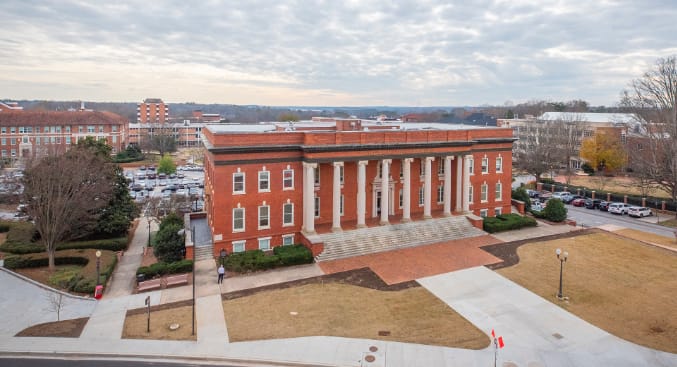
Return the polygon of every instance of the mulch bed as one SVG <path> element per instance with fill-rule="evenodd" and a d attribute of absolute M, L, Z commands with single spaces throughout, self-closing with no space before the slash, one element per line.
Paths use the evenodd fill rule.
<path fill-rule="evenodd" d="M 16 334 L 17 337 L 54 337 L 79 338 L 89 318 L 77 318 L 79 319 L 74 319 L 52 322 L 45 323 L 34 325 L 23 330 Z"/>
<path fill-rule="evenodd" d="M 592 228 L 583 230 L 552 235 L 508 242 L 480 247 L 483 250 L 503 260 L 502 262 L 485 265 L 488 269 L 495 270 L 511 266 L 519 263 L 519 257 L 517 253 L 517 248 L 525 244 L 530 243 L 575 237 L 585 235 L 602 232 L 602 230 Z"/>
<path fill-rule="evenodd" d="M 302 279 L 259 287 L 222 294 L 222 300 L 229 300 L 249 296 L 261 292 L 276 289 L 282 289 L 300 286 L 310 284 L 337 283 L 347 284 L 383 291 L 397 291 L 408 288 L 421 287 L 416 281 L 404 282 L 392 285 L 388 285 L 369 268 L 359 269 Z"/>

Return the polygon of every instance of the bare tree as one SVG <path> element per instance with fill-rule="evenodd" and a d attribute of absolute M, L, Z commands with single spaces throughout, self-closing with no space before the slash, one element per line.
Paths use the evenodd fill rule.
<path fill-rule="evenodd" d="M 55 263 L 54 259 L 57 244 L 89 234 L 95 226 L 103 208 L 108 205 L 113 191 L 114 166 L 108 163 L 104 157 L 85 147 L 75 147 L 64 154 L 44 157 L 26 170 L 24 178 L 24 197 L 28 206 L 27 211 L 34 220 L 36 229 L 40 236 L 40 240 L 44 245 L 49 257 L 49 269 L 54 271 Z"/>
<path fill-rule="evenodd" d="M 62 293 L 58 292 L 51 292 L 46 295 L 46 299 L 47 303 L 46 311 L 55 312 L 57 317 L 57 321 L 60 321 L 60 313 L 65 306 L 67 302 Z"/>
<path fill-rule="evenodd" d="M 641 77 L 632 81 L 629 89 L 623 92 L 621 104 L 625 107 L 629 108 L 641 118 L 640 123 L 642 127 L 640 132 L 644 135 L 644 139 L 633 147 L 637 151 L 631 151 L 632 158 L 640 160 L 641 164 L 645 166 L 645 172 L 658 187 L 669 194 L 673 202 L 677 204 L 677 61 L 675 55 L 670 57 L 658 59 L 653 67 Z"/>
<path fill-rule="evenodd" d="M 588 129 L 588 124 L 581 114 L 575 113 L 564 114 L 561 120 L 555 121 L 556 126 L 553 132 L 555 134 L 553 147 L 557 153 L 557 155 L 560 159 L 560 165 L 565 167 L 565 175 L 567 185 L 571 184 L 571 178 L 574 172 L 571 163 L 572 159 L 579 156 L 581 145 L 586 129 Z"/>
<path fill-rule="evenodd" d="M 150 124 L 149 129 L 146 129 L 145 133 L 141 138 L 141 148 L 150 151 L 157 151 L 161 157 L 166 153 L 176 151 L 176 147 L 178 138 L 173 126 L 168 124 L 158 124 Z"/>

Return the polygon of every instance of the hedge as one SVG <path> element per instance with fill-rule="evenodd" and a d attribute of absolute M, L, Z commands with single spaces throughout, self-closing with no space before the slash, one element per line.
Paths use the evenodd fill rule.
<path fill-rule="evenodd" d="M 231 254 L 225 258 L 225 268 L 230 271 L 241 273 L 254 271 L 271 269 L 283 266 L 288 266 L 309 263 L 313 263 L 313 257 L 311 251 L 302 245 L 294 245 L 292 246 L 280 246 L 273 248 L 273 255 L 268 255 L 260 250 L 252 250 Z"/>
<path fill-rule="evenodd" d="M 5 267 L 11 269 L 28 268 L 47 267 L 49 264 L 49 258 L 30 258 L 15 256 L 10 256 L 5 259 L 4 264 Z M 79 265 L 86 266 L 90 260 L 84 257 L 55 257 L 55 265 Z"/>
<path fill-rule="evenodd" d="M 88 241 L 80 241 L 63 243 L 56 246 L 56 250 L 79 249 L 95 249 L 113 251 L 121 251 L 126 249 L 128 241 L 127 237 L 119 237 L 119 238 L 92 240 Z M 13 241 L 6 241 L 4 244 L 0 245 L 0 251 L 15 254 L 25 254 L 45 252 L 45 248 L 42 244 L 36 243 L 29 243 Z"/>
<path fill-rule="evenodd" d="M 138 157 L 120 158 L 114 157 L 113 159 L 113 163 L 129 163 L 138 161 L 142 161 L 146 158 L 144 157 Z"/>
<path fill-rule="evenodd" d="M 484 217 L 483 226 L 484 231 L 491 233 L 510 230 L 519 229 L 525 227 L 532 227 L 538 225 L 535 219 L 528 217 L 524 217 L 517 214 L 511 214 L 513 213 L 496 216 L 497 217 Z"/>
<path fill-rule="evenodd" d="M 149 266 L 142 267 L 138 268 L 137 275 L 143 274 L 147 280 L 148 279 L 159 275 L 183 273 L 189 272 L 193 270 L 193 264 L 192 260 L 185 259 L 180 261 L 169 263 L 158 262 Z"/>
<path fill-rule="evenodd" d="M 9 231 L 10 229 L 10 225 L 7 223 L 0 223 L 0 233 L 5 233 Z"/>

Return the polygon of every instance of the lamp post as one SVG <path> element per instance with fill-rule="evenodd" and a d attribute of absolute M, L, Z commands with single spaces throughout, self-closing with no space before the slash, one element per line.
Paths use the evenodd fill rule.
<path fill-rule="evenodd" d="M 96 258 L 96 266 L 97 280 L 96 284 L 97 286 L 100 285 L 100 260 L 101 254 L 102 254 L 100 250 L 97 250 L 95 254 Z"/>
<path fill-rule="evenodd" d="M 193 262 L 192 279 L 192 324 L 191 335 L 195 335 L 195 303 L 196 287 L 195 282 L 196 272 L 195 255 L 196 257 L 195 251 L 196 247 L 195 246 L 195 227 L 191 225 L 191 240 L 193 244 L 193 254 L 192 258 Z M 178 235 L 185 236 L 185 228 L 178 231 Z"/>
<path fill-rule="evenodd" d="M 226 251 L 225 249 L 221 249 L 220 252 L 220 264 L 223 265 L 224 265 L 224 260 L 226 256 Z"/>
<path fill-rule="evenodd" d="M 557 296 L 557 298 L 561 300 L 564 298 L 562 290 L 563 286 L 563 263 L 567 261 L 568 256 L 568 252 L 564 251 L 564 253 L 560 248 L 556 248 L 556 255 L 560 262 L 560 269 L 559 290 Z"/>
<path fill-rule="evenodd" d="M 147 217 L 148 231 L 148 239 L 147 248 L 150 248 L 151 246 L 151 221 L 150 217 Z"/>

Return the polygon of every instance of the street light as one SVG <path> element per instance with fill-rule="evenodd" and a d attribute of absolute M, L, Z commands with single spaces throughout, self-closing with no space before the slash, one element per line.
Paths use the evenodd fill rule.
<path fill-rule="evenodd" d="M 191 335 L 195 335 L 195 303 L 196 289 L 195 278 L 196 272 L 195 255 L 196 257 L 195 250 L 196 249 L 195 242 L 195 227 L 191 225 L 191 240 L 193 243 L 193 259 L 192 282 L 192 328 Z M 180 236 L 185 236 L 185 229 L 182 229 L 177 232 Z M 184 241 L 185 243 L 185 238 Z"/>
<path fill-rule="evenodd" d="M 226 254 L 227 254 L 225 249 L 221 249 L 220 252 L 220 261 L 221 265 L 224 265 L 224 260 L 226 256 Z"/>
<path fill-rule="evenodd" d="M 151 246 L 151 221 L 150 217 L 147 218 L 148 230 L 148 241 L 147 248 L 150 248 Z"/>
<path fill-rule="evenodd" d="M 557 258 L 559 259 L 560 263 L 560 271 L 559 290 L 557 296 L 557 298 L 561 300 L 564 299 L 562 291 L 563 269 L 563 263 L 567 261 L 568 256 L 568 252 L 564 251 L 564 252 L 559 248 L 557 248 L 556 251 Z"/>
<path fill-rule="evenodd" d="M 96 266 L 97 280 L 96 284 L 97 286 L 100 285 L 100 260 L 101 254 L 102 254 L 100 250 L 98 250 L 95 252 L 96 260 Z"/>

